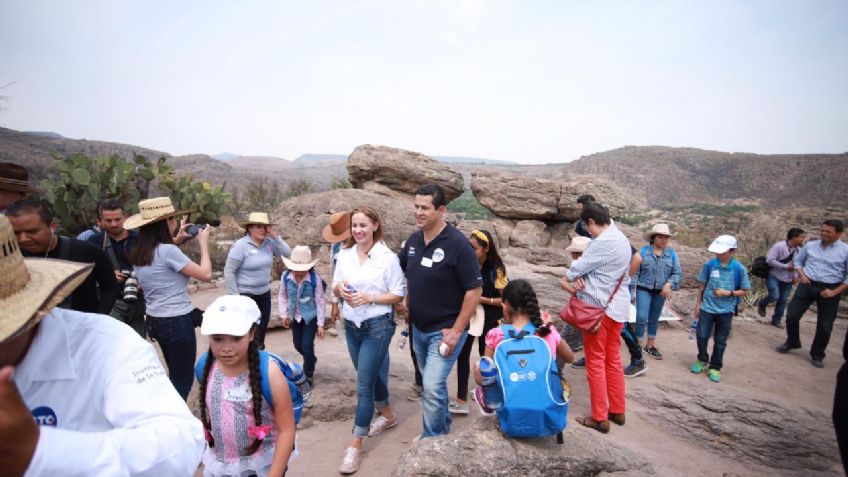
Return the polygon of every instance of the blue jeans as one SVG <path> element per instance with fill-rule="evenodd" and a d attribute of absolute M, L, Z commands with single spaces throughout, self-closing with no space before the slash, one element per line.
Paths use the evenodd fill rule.
<path fill-rule="evenodd" d="M 390 313 L 365 320 L 358 328 L 351 321 L 345 320 L 345 336 L 349 353 L 357 373 L 357 405 L 353 430 L 353 436 L 362 438 L 367 437 L 375 408 L 379 410 L 389 406 L 388 375 L 390 361 L 388 349 L 395 331 L 395 324 Z"/>
<path fill-rule="evenodd" d="M 697 333 L 698 360 L 709 364 L 710 369 L 721 370 L 723 363 L 723 356 L 731 328 L 733 313 L 717 314 L 711 313 L 701 310 L 699 315 L 699 319 Z M 712 356 L 707 352 L 709 339 L 714 334 L 714 343 Z"/>
<path fill-rule="evenodd" d="M 447 357 L 440 356 L 438 348 L 441 342 L 442 334 L 440 330 L 428 333 L 423 332 L 416 328 L 413 334 L 413 347 L 422 376 L 423 382 L 422 404 L 423 414 L 423 431 L 420 437 L 424 438 L 448 434 L 450 430 L 452 419 L 448 409 L 448 399 L 447 378 L 464 345 L 467 335 L 467 331 L 462 333 L 451 355 Z"/>
<path fill-rule="evenodd" d="M 655 294 L 637 288 L 636 293 L 636 307 L 637 311 L 636 322 L 636 337 L 640 340 L 644 337 L 646 326 L 648 338 L 652 339 L 656 337 L 659 319 L 661 313 L 666 299 L 661 294 Z"/>
<path fill-rule="evenodd" d="M 291 325 L 293 342 L 295 349 L 303 356 L 303 370 L 308 379 L 312 381 L 317 359 L 314 350 L 314 342 L 318 327 L 316 318 L 307 323 L 302 320 L 300 322 L 292 320 Z"/>
<path fill-rule="evenodd" d="M 270 291 L 260 295 L 255 295 L 243 293 L 242 295 L 250 298 L 255 301 L 261 313 L 259 326 L 256 328 L 254 339 L 260 349 L 264 349 L 264 341 L 270 318 L 271 304 L 271 296 Z"/>
<path fill-rule="evenodd" d="M 776 302 L 774 313 L 771 320 L 775 325 L 781 322 L 792 287 L 792 282 L 782 282 L 773 275 L 769 274 L 766 280 L 766 284 L 769 294 L 760 301 L 759 306 L 764 308 L 772 302 Z"/>
<path fill-rule="evenodd" d="M 152 335 L 158 342 L 162 351 L 169 374 L 169 379 L 183 399 L 186 400 L 190 392 L 194 378 L 194 364 L 197 348 L 195 332 L 191 314 L 172 317 L 148 317 L 148 323 L 152 331 Z"/>

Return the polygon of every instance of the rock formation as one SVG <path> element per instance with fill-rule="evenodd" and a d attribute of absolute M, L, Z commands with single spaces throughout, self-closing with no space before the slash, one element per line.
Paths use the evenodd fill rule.
<path fill-rule="evenodd" d="M 404 194 L 411 195 L 421 186 L 427 183 L 438 183 L 444 190 L 448 202 L 462 194 L 464 187 L 462 176 L 445 164 L 434 160 L 421 153 L 383 146 L 361 145 L 352 152 L 348 160 L 348 169 L 349 179 L 355 188 L 368 190 L 400 199 Z"/>

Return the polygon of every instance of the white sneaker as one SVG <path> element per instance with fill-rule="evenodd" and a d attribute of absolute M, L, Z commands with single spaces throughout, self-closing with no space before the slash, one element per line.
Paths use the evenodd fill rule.
<path fill-rule="evenodd" d="M 339 469 L 340 474 L 352 474 L 358 472 L 362 459 L 362 451 L 352 447 L 346 449 L 342 464 Z"/>
<path fill-rule="evenodd" d="M 376 436 L 389 429 L 396 426 L 398 422 L 397 416 L 394 420 L 390 420 L 381 415 L 370 425 L 368 436 L 372 437 Z"/>

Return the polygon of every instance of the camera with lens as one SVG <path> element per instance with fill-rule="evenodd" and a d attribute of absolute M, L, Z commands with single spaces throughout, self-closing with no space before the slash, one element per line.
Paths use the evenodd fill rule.
<path fill-rule="evenodd" d="M 218 227 L 221 223 L 219 219 L 207 219 L 201 218 L 195 223 L 191 224 L 186 227 L 185 232 L 187 234 L 191 237 L 196 237 L 199 232 L 203 230 L 209 226 Z"/>
<path fill-rule="evenodd" d="M 123 300 L 128 303 L 133 303 L 138 300 L 139 282 L 133 270 L 121 270 L 120 272 L 127 277 L 125 280 L 123 288 Z"/>

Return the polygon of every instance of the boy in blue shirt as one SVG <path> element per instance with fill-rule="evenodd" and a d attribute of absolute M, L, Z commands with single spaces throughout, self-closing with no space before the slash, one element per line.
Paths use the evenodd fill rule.
<path fill-rule="evenodd" d="M 696 300 L 695 313 L 698 318 L 697 337 L 698 354 L 697 360 L 691 367 L 692 373 L 700 373 L 708 368 L 708 378 L 714 382 L 719 382 L 723 355 L 731 328 L 732 320 L 741 297 L 745 296 L 751 287 L 747 271 L 733 256 L 737 247 L 737 239 L 729 235 L 723 235 L 716 238 L 707 250 L 717 255 L 703 265 L 697 279 L 700 284 L 698 296 Z M 715 339 L 712 356 L 707 352 L 709 339 L 713 334 Z"/>

